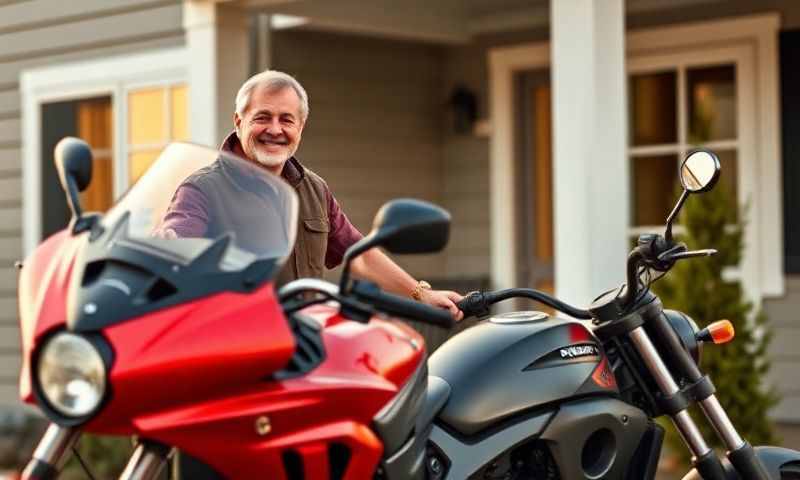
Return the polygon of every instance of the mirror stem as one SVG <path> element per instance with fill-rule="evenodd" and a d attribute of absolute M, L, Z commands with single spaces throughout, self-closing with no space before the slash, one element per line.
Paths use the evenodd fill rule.
<path fill-rule="evenodd" d="M 66 181 L 67 182 L 69 205 L 71 210 L 73 214 L 73 218 L 77 220 L 76 221 L 82 217 L 82 209 L 80 203 L 79 191 L 74 178 L 70 176 L 67 176 Z"/>
<path fill-rule="evenodd" d="M 352 261 L 358 256 L 374 246 L 374 234 L 369 234 L 348 249 L 344 256 L 343 263 L 343 267 L 340 279 L 340 292 L 345 294 L 350 277 L 350 269 Z"/>
<path fill-rule="evenodd" d="M 668 244 L 672 242 L 672 227 L 673 223 L 689 194 L 688 190 L 684 189 L 677 203 L 670 214 L 667 219 L 666 229 L 664 237 Z"/>

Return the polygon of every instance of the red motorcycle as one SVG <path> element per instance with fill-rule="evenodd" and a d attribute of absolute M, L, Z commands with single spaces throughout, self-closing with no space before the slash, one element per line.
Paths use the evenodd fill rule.
<path fill-rule="evenodd" d="M 20 310 L 24 361 L 20 388 L 23 401 L 38 406 L 52 421 L 24 473 L 23 479 L 55 478 L 82 432 L 137 437 L 139 443 L 121 479 L 154 479 L 175 447 L 205 462 L 225 478 L 331 478 L 353 480 L 373 477 L 386 453 L 405 447 L 390 467 L 414 474 L 424 468 L 426 432 L 414 429 L 427 380 L 424 341 L 414 330 L 379 313 L 450 326 L 449 313 L 379 291 L 372 285 L 359 283 L 360 299 L 339 294 L 336 286 L 316 280 L 298 280 L 285 292 L 282 306 L 271 281 L 293 248 L 297 227 L 297 196 L 281 179 L 238 158 L 190 144 L 173 144 L 122 199 L 104 216 L 82 213 L 78 196 L 91 180 L 91 156 L 85 142 L 65 138 L 56 149 L 56 164 L 73 216 L 68 228 L 46 240 L 24 263 L 19 281 Z M 160 231 L 161 222 L 177 188 L 192 174 L 213 164 L 223 169 L 224 178 L 246 198 L 254 194 L 265 206 L 262 218 L 248 220 L 267 224 L 269 228 L 253 228 L 249 221 L 215 238 L 178 238 Z M 392 252 L 437 251 L 447 243 L 450 216 L 438 207 L 410 200 L 391 203 L 379 212 L 374 231 L 348 252 L 346 261 L 379 244 Z M 297 295 L 305 290 L 316 290 L 316 295 Z"/>

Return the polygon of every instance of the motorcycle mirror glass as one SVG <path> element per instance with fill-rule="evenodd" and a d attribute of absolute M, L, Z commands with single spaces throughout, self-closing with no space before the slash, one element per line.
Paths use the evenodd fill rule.
<path fill-rule="evenodd" d="M 81 139 L 73 137 L 64 137 L 56 146 L 54 152 L 54 161 L 62 187 L 65 192 L 69 206 L 75 218 L 80 218 L 82 214 L 79 197 L 79 193 L 85 190 L 90 183 L 92 175 L 92 155 L 89 145 Z"/>
<path fill-rule="evenodd" d="M 718 158 L 713 152 L 706 150 L 696 150 L 687 156 L 682 165 L 680 171 L 680 177 L 683 188 L 692 193 L 704 192 L 712 189 L 719 177 L 720 169 L 720 163 Z"/>
<path fill-rule="evenodd" d="M 710 190 L 717 182 L 721 169 L 719 159 L 714 153 L 709 150 L 703 149 L 698 149 L 691 152 L 686 158 L 682 164 L 680 170 L 680 176 L 682 185 L 684 190 L 675 206 L 667 219 L 666 225 L 665 238 L 668 242 L 672 242 L 672 225 L 679 211 L 690 193 L 698 193 Z"/>
<path fill-rule="evenodd" d="M 399 254 L 432 253 L 442 250 L 449 240 L 450 214 L 445 210 L 431 203 L 413 199 L 397 199 L 384 204 L 376 214 L 370 233 L 348 249 L 344 256 L 344 266 L 340 280 L 340 290 L 345 291 L 349 278 L 350 263 L 354 258 L 373 247 L 380 246 L 392 253 Z"/>
<path fill-rule="evenodd" d="M 428 253 L 438 252 L 446 246 L 449 238 L 450 215 L 446 210 L 427 202 L 411 199 L 401 199 L 388 202 L 377 213 L 373 223 L 373 228 L 371 233 L 380 246 L 392 253 L 401 254 Z"/>

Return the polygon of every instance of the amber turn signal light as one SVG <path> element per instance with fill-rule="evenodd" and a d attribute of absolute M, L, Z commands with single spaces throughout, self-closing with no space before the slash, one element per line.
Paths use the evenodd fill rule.
<path fill-rule="evenodd" d="M 726 343 L 734 339 L 735 335 L 735 331 L 732 323 L 728 320 L 720 320 L 711 324 L 707 327 L 696 334 L 696 339 L 701 342 L 712 342 L 717 345 Z"/>

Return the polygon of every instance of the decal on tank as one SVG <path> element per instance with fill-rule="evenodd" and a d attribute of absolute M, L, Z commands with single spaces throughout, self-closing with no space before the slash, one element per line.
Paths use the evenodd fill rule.
<path fill-rule="evenodd" d="M 581 344 L 576 344 L 560 347 L 542 356 L 524 368 L 523 371 L 545 368 L 549 368 L 561 365 L 576 363 L 599 362 L 601 358 L 601 352 L 599 346 L 594 343 L 583 343 Z"/>

